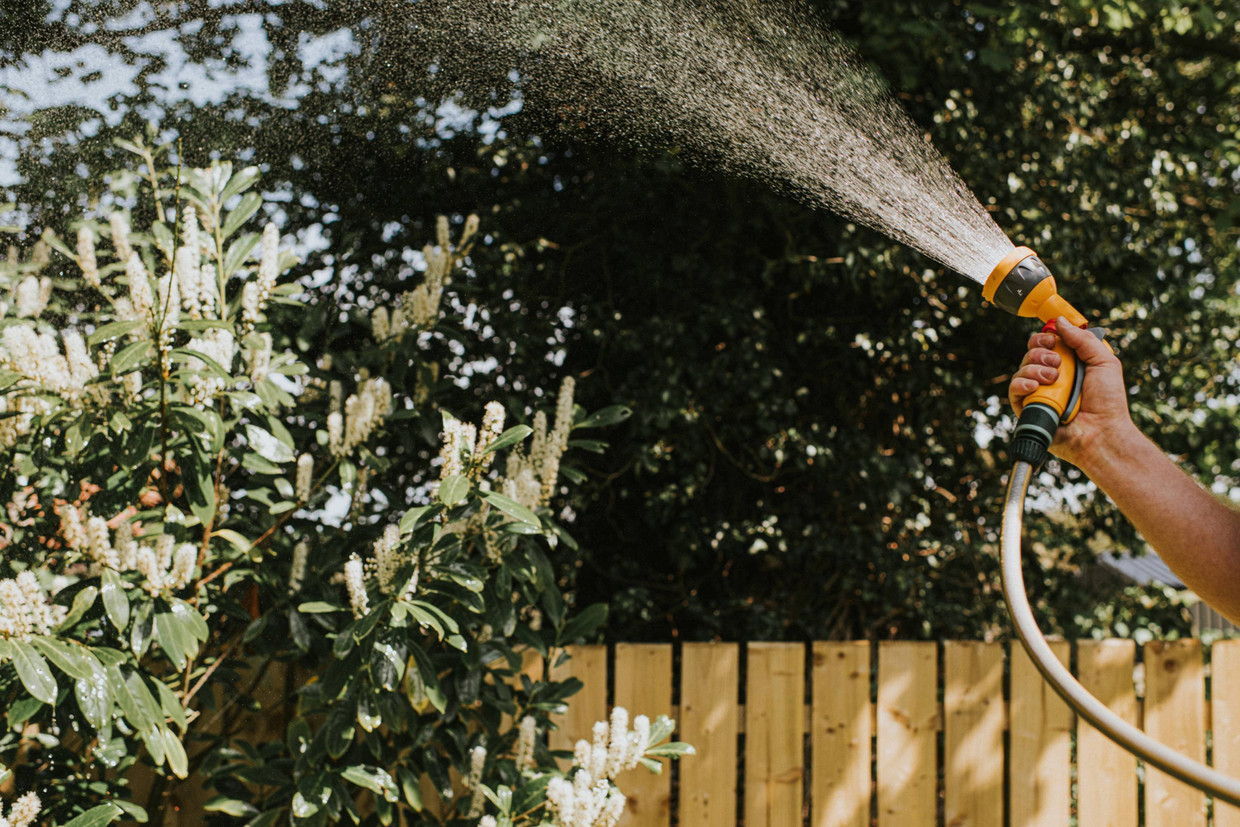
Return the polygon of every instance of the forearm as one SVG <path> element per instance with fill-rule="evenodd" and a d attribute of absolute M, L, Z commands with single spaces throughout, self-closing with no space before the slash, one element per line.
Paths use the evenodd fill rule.
<path fill-rule="evenodd" d="M 1101 440 L 1077 457 L 1077 464 L 1107 494 L 1181 580 L 1201 598 L 1233 621 L 1240 621 L 1240 514 L 1220 501 L 1194 481 L 1141 432 L 1132 426 Z"/>

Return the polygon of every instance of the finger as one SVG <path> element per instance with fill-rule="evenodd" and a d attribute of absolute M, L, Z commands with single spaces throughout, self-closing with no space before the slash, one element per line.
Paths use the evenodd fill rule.
<path fill-rule="evenodd" d="M 1030 381 L 1039 384 L 1050 384 L 1057 380 L 1059 376 L 1059 368 L 1033 364 L 1022 366 L 1013 376 L 1014 379 L 1018 378 Z"/>
<path fill-rule="evenodd" d="M 1027 352 L 1021 363 L 1020 367 L 1025 367 L 1031 365 L 1042 365 L 1056 368 L 1060 366 L 1062 361 L 1061 356 L 1053 351 L 1040 348 L 1036 348 Z"/>
<path fill-rule="evenodd" d="M 1022 399 L 1038 389 L 1041 385 L 1037 380 L 1025 377 L 1014 376 L 1009 385 L 1009 395 L 1013 400 L 1017 398 Z M 1017 405 L 1013 402 L 1014 407 Z"/>
<path fill-rule="evenodd" d="M 1117 358 L 1105 344 L 1091 333 L 1070 324 L 1064 317 L 1060 317 L 1057 322 L 1057 329 L 1064 342 L 1077 353 L 1086 365 L 1093 366 L 1117 362 Z"/>
<path fill-rule="evenodd" d="M 1028 342 L 1028 350 L 1039 348 L 1044 349 L 1050 349 L 1054 347 L 1055 343 L 1055 335 L 1050 333 L 1039 332 L 1031 335 Z"/>

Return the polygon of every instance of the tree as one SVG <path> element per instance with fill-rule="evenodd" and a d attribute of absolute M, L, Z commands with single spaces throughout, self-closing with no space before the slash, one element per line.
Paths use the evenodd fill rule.
<path fill-rule="evenodd" d="M 153 106 L 194 163 L 220 135 L 268 160 L 273 190 L 300 194 L 280 212 L 323 239 L 321 306 L 288 335 L 310 343 L 335 323 L 334 301 L 387 301 L 408 271 L 395 251 L 425 233 L 433 214 L 482 213 L 487 235 L 451 299 L 474 310 L 473 371 L 450 393 L 475 400 L 546 387 L 563 370 L 583 376 L 582 401 L 594 408 L 621 402 L 636 414 L 613 438 L 615 450 L 586 469 L 589 494 L 580 499 L 580 599 L 612 603 L 608 634 L 625 638 L 975 635 L 1002 631 L 995 550 L 1004 460 L 999 441 L 1009 424 L 1000 399 L 1028 331 L 981 307 L 975 286 L 883 238 L 771 192 L 768 182 L 732 178 L 677 146 L 634 147 L 614 140 L 617 130 L 512 82 L 494 55 L 463 77 L 410 6 L 381 4 L 362 11 L 253 3 L 223 11 L 196 4 L 138 27 L 182 32 L 202 18 L 191 58 L 237 60 L 251 48 L 237 33 L 250 25 L 272 44 L 265 89 L 234 89 L 198 106 L 157 89 L 159 61 L 147 62 L 130 103 L 86 141 L 94 112 L 61 110 L 34 115 L 20 140 L 23 183 L 11 189 L 37 236 L 49 205 L 90 195 L 71 169 L 111 167 L 109 138 L 133 134 Z M 819 3 L 826 16 L 890 82 L 894 93 L 1015 240 L 1035 242 L 1073 302 L 1113 328 L 1133 384 L 1137 418 L 1202 474 L 1233 488 L 1232 330 L 1237 200 L 1235 16 L 1229 9 L 1138 2 L 964 5 L 887 1 Z M 1075 574 L 1099 545 L 1129 548 L 1137 541 L 1105 504 L 1069 487 L 1050 510 L 1079 503 L 1070 520 L 1031 520 L 1030 542 L 1042 549 L 1026 575 L 1051 627 L 1075 635 L 1097 627 L 1091 607 L 1119 598 L 1085 588 Z M 39 7 L 5 47 L 12 55 L 65 33 L 65 21 Z M 339 60 L 316 64 L 307 45 L 343 31 Z M 1051 468 L 1051 490 L 1081 482 L 1072 469 Z M 67 13 L 102 22 L 108 11 L 74 6 Z M 122 52 L 142 45 L 132 38 L 112 45 Z"/>

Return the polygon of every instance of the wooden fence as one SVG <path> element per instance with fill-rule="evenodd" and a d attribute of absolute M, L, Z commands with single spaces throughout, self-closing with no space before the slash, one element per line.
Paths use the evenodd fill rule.
<path fill-rule="evenodd" d="M 866 827 L 975 826 L 1120 827 L 1240 827 L 1240 809 L 1212 801 L 1159 771 L 1139 769 L 1137 761 L 1073 714 L 1043 681 L 1019 645 L 952 641 L 916 642 L 622 644 L 578 647 L 556 676 L 575 675 L 585 683 L 552 739 L 552 747 L 569 747 L 615 704 L 635 714 L 670 714 L 679 721 L 678 737 L 698 747 L 671 772 L 656 777 L 638 768 L 619 781 L 631 801 L 623 827 Z M 1199 640 L 1148 643 L 1139 651 L 1130 640 L 1053 643 L 1056 653 L 1097 697 L 1165 744 L 1231 774 L 1240 774 L 1240 640 L 1219 641 L 1204 652 Z"/>

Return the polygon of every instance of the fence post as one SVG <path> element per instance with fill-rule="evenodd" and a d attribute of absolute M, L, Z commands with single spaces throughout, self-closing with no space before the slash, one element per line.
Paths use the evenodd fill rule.
<path fill-rule="evenodd" d="M 871 677 L 870 669 L 871 645 L 867 640 L 840 643 L 814 642 L 812 653 L 811 780 L 811 826 L 816 827 L 869 827 L 871 808 L 871 757 L 872 711 L 870 699 Z"/>
<path fill-rule="evenodd" d="M 937 680 L 936 644 L 932 642 L 883 641 L 879 645 L 879 672 L 877 726 L 877 769 L 878 827 L 933 827 L 936 823 L 937 801 L 936 768 L 936 749 L 938 710 L 936 698 Z"/>
<path fill-rule="evenodd" d="M 694 745 L 696 752 L 679 763 L 679 823 L 681 827 L 723 827 L 736 824 L 739 711 L 739 645 L 724 643 L 686 643 L 682 645 L 680 711 L 680 739 Z"/>
<path fill-rule="evenodd" d="M 801 824 L 804 795 L 804 645 L 796 643 L 749 643 L 746 691 L 744 808 L 746 827 L 785 827 Z"/>
<path fill-rule="evenodd" d="M 1068 823 L 1071 803 L 1070 777 L 1072 712 L 1041 676 L 1022 645 L 1011 643 L 1009 725 L 1010 732 L 1009 809 L 1011 827 L 1059 827 Z M 1051 650 L 1066 667 L 1069 663 L 1070 647 L 1067 641 L 1050 641 Z"/>

